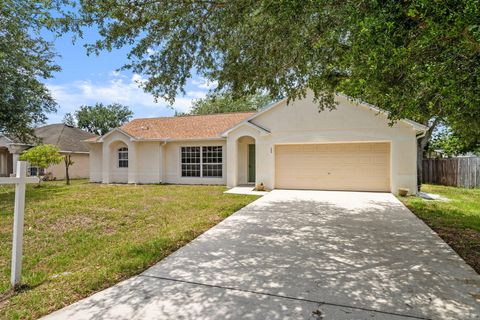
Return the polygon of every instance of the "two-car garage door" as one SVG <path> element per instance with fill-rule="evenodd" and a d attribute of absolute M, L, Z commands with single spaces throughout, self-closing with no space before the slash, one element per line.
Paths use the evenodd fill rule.
<path fill-rule="evenodd" d="M 372 191 L 390 191 L 390 143 L 337 143 L 335 144 L 307 144 L 279 145 L 275 146 L 275 187 L 286 189 L 310 189 L 333 190 Z"/>

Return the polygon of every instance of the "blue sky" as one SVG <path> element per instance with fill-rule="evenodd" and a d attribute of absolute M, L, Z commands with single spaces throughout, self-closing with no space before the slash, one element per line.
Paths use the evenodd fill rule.
<path fill-rule="evenodd" d="M 142 80 L 142 76 L 127 71 L 117 72 L 116 70 L 127 62 L 128 48 L 107 52 L 102 52 L 99 56 L 93 55 L 87 56 L 86 51 L 82 44 L 95 42 L 97 36 L 95 32 L 90 31 L 85 34 L 84 38 L 73 44 L 71 34 L 54 40 L 56 50 L 61 56 L 57 58 L 57 63 L 62 67 L 62 71 L 56 73 L 54 78 L 44 81 L 59 105 L 57 113 L 49 115 L 48 123 L 54 123 L 61 122 L 65 113 L 73 111 L 82 105 L 91 105 L 98 101 L 106 104 L 116 102 L 129 106 L 134 113 L 134 118 L 147 117 L 169 116 L 174 114 L 176 110 L 185 112 L 190 108 L 192 100 L 204 97 L 211 85 L 205 79 L 195 76 L 187 83 L 185 96 L 178 95 L 173 108 L 166 102 L 162 100 L 155 103 L 152 95 L 139 88 L 137 82 Z"/>

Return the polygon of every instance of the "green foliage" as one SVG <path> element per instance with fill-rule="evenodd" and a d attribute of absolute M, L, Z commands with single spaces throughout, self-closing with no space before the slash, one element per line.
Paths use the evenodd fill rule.
<path fill-rule="evenodd" d="M 39 145 L 29 149 L 23 152 L 20 157 L 20 160 L 24 161 L 28 161 L 31 166 L 39 167 L 40 168 L 45 169 L 52 165 L 60 163 L 63 159 L 63 157 L 60 153 L 58 147 L 48 144 Z"/>
<path fill-rule="evenodd" d="M 250 95 L 242 97 L 236 98 L 232 94 L 227 92 L 228 93 L 210 93 L 203 99 L 194 100 L 192 104 L 192 109 L 189 114 L 198 115 L 233 112 L 242 112 L 257 111 L 264 107 L 271 102 L 271 98 L 269 96 L 260 94 Z"/>
<path fill-rule="evenodd" d="M 403 197 L 399 198 L 406 206 L 429 226 L 439 235 L 471 266 L 480 273 L 480 239 L 480 189 L 471 189 L 433 185 L 425 185 L 424 191 L 430 193 L 437 194 L 450 200 L 448 201 L 436 201 L 426 200 L 419 197 Z"/>
<path fill-rule="evenodd" d="M 480 133 L 480 23 L 480 2 L 476 0 L 438 1 L 423 0 L 403 1 L 348 0 L 340 2 L 331 0 L 313 1 L 198 1 L 144 0 L 114 4 L 109 0 L 83 2 L 81 14 L 87 25 L 96 25 L 102 38 L 88 48 L 92 53 L 131 45 L 130 62 L 124 67 L 147 76 L 144 88 L 155 95 L 173 101 L 178 91 L 182 91 L 193 69 L 209 80 L 218 81 L 218 90 L 232 91 L 236 96 L 252 94 L 265 91 L 274 98 L 284 96 L 295 98 L 303 96 L 308 88 L 313 91 L 321 109 L 335 108 L 334 91 L 341 91 L 353 97 L 367 101 L 389 111 L 391 119 L 409 118 L 434 127 L 441 122 L 457 131 L 463 131 L 467 140 Z"/>
<path fill-rule="evenodd" d="M 433 136 L 433 137 L 428 146 L 428 151 L 442 150 L 444 155 L 448 157 L 460 155 L 469 152 L 473 152 L 480 155 L 480 147 L 477 142 L 477 147 L 472 147 L 472 145 L 465 141 L 470 141 L 450 130 L 443 130 L 437 134 Z M 480 139 L 480 137 L 477 136 L 477 139 Z"/>
<path fill-rule="evenodd" d="M 68 113 L 64 115 L 64 117 L 62 121 L 65 125 L 69 126 L 74 127 L 76 126 L 76 122 L 74 116 L 70 113 Z"/>
<path fill-rule="evenodd" d="M 46 113 L 56 111 L 56 104 L 47 88 L 41 81 L 52 77 L 53 73 L 60 70 L 59 66 L 55 64 L 54 60 L 56 56 L 52 44 L 41 37 L 40 32 L 53 31 L 59 26 L 52 16 L 52 11 L 58 8 L 61 1 L 33 0 L 1 0 L 0 6 L 0 132 L 25 141 L 32 137 L 33 127 L 46 121 Z"/>
<path fill-rule="evenodd" d="M 116 103 L 104 106 L 102 103 L 96 103 L 95 106 L 81 106 L 73 115 L 69 113 L 65 115 L 64 120 L 65 124 L 76 126 L 92 133 L 103 135 L 115 128 L 116 128 L 129 121 L 133 114 L 129 107 Z"/>

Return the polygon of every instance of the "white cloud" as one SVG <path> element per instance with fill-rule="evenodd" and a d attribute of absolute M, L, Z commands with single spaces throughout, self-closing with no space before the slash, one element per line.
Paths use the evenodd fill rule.
<path fill-rule="evenodd" d="M 216 81 L 210 81 L 204 78 L 197 78 L 199 79 L 194 79 L 192 80 L 192 84 L 193 84 L 199 88 L 202 89 L 210 90 L 216 88 L 218 84 L 218 82 Z"/>
<path fill-rule="evenodd" d="M 185 96 L 179 96 L 171 107 L 165 100 L 159 99 L 157 103 L 152 95 L 144 92 L 139 86 L 146 80 L 141 75 L 133 74 L 130 78 L 118 72 L 111 72 L 107 81 L 102 82 L 87 80 L 80 80 L 64 84 L 46 84 L 59 105 L 58 113 L 54 114 L 49 117 L 49 122 L 52 123 L 61 121 L 65 113 L 74 111 L 82 105 L 91 105 L 97 102 L 101 102 L 105 104 L 117 102 L 129 106 L 134 113 L 134 117 L 149 117 L 171 115 L 175 112 L 171 108 L 183 112 L 188 111 L 191 107 L 191 103 L 193 99 L 203 98 L 206 93 L 204 81 L 195 79 L 191 81 L 190 87 Z"/>

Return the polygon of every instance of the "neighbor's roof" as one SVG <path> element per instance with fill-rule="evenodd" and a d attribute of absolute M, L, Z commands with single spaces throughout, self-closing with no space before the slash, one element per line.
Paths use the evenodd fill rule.
<path fill-rule="evenodd" d="M 221 133 L 255 114 L 254 112 L 242 112 L 240 113 L 229 113 L 205 115 L 194 115 L 170 117 L 151 118 L 135 119 L 119 128 L 123 132 L 131 136 L 136 139 L 145 140 L 153 140 L 157 139 L 166 140 L 170 139 L 175 140 L 202 139 L 221 138 Z M 88 139 L 88 141 L 96 142 L 96 139 Z"/>
<path fill-rule="evenodd" d="M 83 130 L 60 123 L 61 124 L 53 124 L 40 127 L 34 130 L 34 134 L 39 138 L 43 144 L 52 144 L 57 146 L 61 151 L 80 152 L 89 152 L 89 148 L 83 141 L 87 139 L 93 138 L 97 138 L 98 136 L 94 134 L 84 131 Z"/>

